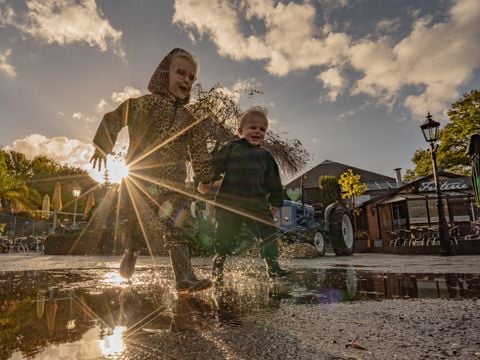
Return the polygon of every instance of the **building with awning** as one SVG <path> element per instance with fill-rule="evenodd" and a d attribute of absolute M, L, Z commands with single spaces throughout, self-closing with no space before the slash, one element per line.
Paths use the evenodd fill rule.
<path fill-rule="evenodd" d="M 363 229 L 368 232 L 370 239 L 382 239 L 384 246 L 389 244 L 391 233 L 403 230 L 409 230 L 413 227 L 432 227 L 438 225 L 437 199 L 433 175 L 428 175 L 398 187 L 365 202 L 361 206 L 360 223 Z M 470 177 L 458 175 L 443 171 L 438 171 L 439 179 L 445 210 L 447 224 L 451 227 L 463 222 L 476 221 L 475 199 Z"/>

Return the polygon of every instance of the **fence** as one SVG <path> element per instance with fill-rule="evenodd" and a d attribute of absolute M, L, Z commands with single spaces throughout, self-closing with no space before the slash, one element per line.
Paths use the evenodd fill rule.
<path fill-rule="evenodd" d="M 5 228 L 3 233 L 7 235 L 17 236 L 40 235 L 44 234 L 48 234 L 50 229 L 51 229 L 52 223 L 44 220 L 28 218 L 23 217 L 5 213 L 0 213 L 0 224 L 2 223 L 6 224 Z"/>

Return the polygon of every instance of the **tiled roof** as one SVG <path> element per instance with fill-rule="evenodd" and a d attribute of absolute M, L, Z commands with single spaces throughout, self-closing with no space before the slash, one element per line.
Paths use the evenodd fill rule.
<path fill-rule="evenodd" d="M 293 187 L 300 187 L 300 179 L 302 175 L 307 176 L 304 179 L 304 187 L 309 188 L 318 187 L 318 180 L 320 176 L 328 175 L 338 177 L 343 173 L 350 169 L 356 174 L 361 175 L 360 181 L 369 185 L 369 190 L 377 190 L 375 183 L 380 187 L 384 189 L 389 189 L 396 186 L 396 179 L 392 177 L 387 176 L 361 169 L 348 165 L 328 160 L 326 160 L 315 167 L 293 180 L 285 186 L 288 188 Z M 392 187 L 388 186 L 392 184 Z"/>

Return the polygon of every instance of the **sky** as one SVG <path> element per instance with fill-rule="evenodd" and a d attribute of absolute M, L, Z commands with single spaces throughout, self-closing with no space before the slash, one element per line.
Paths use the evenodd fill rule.
<path fill-rule="evenodd" d="M 328 0 L 306 1 L 242 0 L 234 1 L 212 0 L 0 0 L 0 146 L 25 153 L 30 158 L 39 155 L 46 155 L 60 162 L 89 169 L 88 161 L 93 152 L 92 139 L 104 113 L 114 109 L 127 98 L 147 93 L 147 83 L 159 62 L 173 47 L 182 47 L 194 53 L 200 62 L 199 81 L 205 89 L 219 84 L 234 95 L 243 110 L 256 104 L 268 108 L 272 130 L 288 138 L 297 138 L 312 155 L 305 171 L 327 159 L 393 177 L 393 168 L 414 169 L 411 159 L 415 149 L 428 148 L 419 128 L 428 111 L 443 125 L 448 121 L 446 112 L 452 103 L 471 90 L 480 88 L 480 8 L 478 0 Z M 252 86 L 262 92 L 250 99 L 243 90 Z M 116 180 L 118 170 L 111 169 L 112 180 Z M 92 173 L 96 179 L 101 179 L 101 174 Z"/>

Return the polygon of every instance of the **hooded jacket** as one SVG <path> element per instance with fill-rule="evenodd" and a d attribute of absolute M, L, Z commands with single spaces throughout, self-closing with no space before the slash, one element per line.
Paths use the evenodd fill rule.
<path fill-rule="evenodd" d="M 126 160 L 131 172 L 154 177 L 180 184 L 184 184 L 186 177 L 186 162 L 191 161 L 196 180 L 206 183 L 213 179 L 213 172 L 202 126 L 184 106 L 190 98 L 181 101 L 168 92 L 168 74 L 171 62 L 175 54 L 182 53 L 189 55 L 184 49 L 174 49 L 162 60 L 153 74 L 148 86 L 150 93 L 137 98 L 130 98 L 113 111 L 105 114 L 100 124 L 93 141 L 96 147 L 107 154 L 111 153 L 117 138 L 118 134 L 123 127 L 128 126 L 130 142 Z"/>

